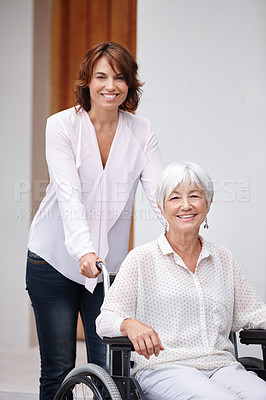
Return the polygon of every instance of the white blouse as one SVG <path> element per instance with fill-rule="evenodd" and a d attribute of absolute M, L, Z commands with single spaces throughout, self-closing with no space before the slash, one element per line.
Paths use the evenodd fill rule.
<path fill-rule="evenodd" d="M 125 318 L 137 319 L 154 328 L 159 335 L 165 350 L 160 352 L 158 357 L 153 356 L 148 360 L 134 352 L 133 357 L 135 364 L 133 374 L 142 369 L 154 369 L 163 365 L 173 363 L 197 368 L 210 370 L 223 366 L 231 365 L 236 362 L 233 345 L 229 338 L 230 331 L 237 331 L 243 328 L 266 328 L 266 306 L 259 298 L 243 275 L 230 251 L 220 245 L 208 242 L 201 237 L 202 248 L 194 274 L 188 269 L 182 260 L 173 250 L 163 234 L 156 240 L 136 248 L 130 252 L 123 263 L 114 283 L 108 291 L 101 309 L 101 313 L 96 320 L 97 331 L 100 336 L 121 336 L 120 325 Z"/>
<path fill-rule="evenodd" d="M 87 112 L 82 109 L 77 113 L 74 107 L 51 116 L 47 121 L 46 134 L 46 155 L 50 178 L 45 197 L 42 202 L 31 226 L 28 245 L 29 249 L 43 258 L 65 276 L 77 282 L 85 285 L 88 290 L 93 291 L 99 279 L 89 279 L 82 276 L 79 272 L 79 260 L 81 256 L 89 252 L 94 252 L 99 256 L 104 259 L 112 271 L 117 272 L 128 251 L 128 243 L 132 210 L 137 185 L 140 180 L 150 203 L 157 215 L 161 216 L 154 198 L 155 189 L 162 170 L 162 163 L 158 143 L 148 120 L 123 111 L 119 111 L 119 119 L 117 128 L 105 168 L 103 168 L 95 131 Z"/>

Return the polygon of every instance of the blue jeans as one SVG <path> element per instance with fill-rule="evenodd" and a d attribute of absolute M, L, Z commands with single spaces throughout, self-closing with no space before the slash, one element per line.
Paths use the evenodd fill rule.
<path fill-rule="evenodd" d="M 70 370 L 74 368 L 76 356 L 76 338 L 78 313 L 80 312 L 84 327 L 88 361 L 99 365 L 105 368 L 105 347 L 96 332 L 95 327 L 95 320 L 100 312 L 100 308 L 103 300 L 103 284 L 99 283 L 92 294 L 82 285 L 75 282 L 65 277 L 43 259 L 34 253 L 28 251 L 26 279 L 27 288 L 34 311 L 40 350 L 41 362 L 40 393 L 40 400 L 52 400 L 61 383 Z"/>

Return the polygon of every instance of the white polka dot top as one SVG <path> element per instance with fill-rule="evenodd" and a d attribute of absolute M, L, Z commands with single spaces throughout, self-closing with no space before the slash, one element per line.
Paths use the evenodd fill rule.
<path fill-rule="evenodd" d="M 237 331 L 242 328 L 266 328 L 266 306 L 259 298 L 243 275 L 230 251 L 220 245 L 208 242 L 201 237 L 202 248 L 194 274 L 187 268 L 183 261 L 173 250 L 163 234 L 157 240 L 138 247 L 131 251 L 124 261 L 114 283 L 107 294 L 96 322 L 97 331 L 100 336 L 121 336 L 120 327 L 123 320 L 127 318 L 137 319 L 154 328 L 158 333 L 165 350 L 160 352 L 159 357 L 151 356 L 149 360 L 135 352 L 131 355 L 135 363 L 133 375 L 142 369 L 154 369 L 164 365 L 173 363 L 203 369 L 213 369 L 235 363 L 234 349 L 229 337 L 230 330 Z"/>

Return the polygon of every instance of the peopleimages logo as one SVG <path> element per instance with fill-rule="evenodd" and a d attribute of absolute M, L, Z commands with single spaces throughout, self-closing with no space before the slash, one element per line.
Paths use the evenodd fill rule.
<path fill-rule="evenodd" d="M 122 201 L 127 200 L 130 193 L 131 187 L 125 182 L 117 182 L 113 181 L 110 190 L 106 191 L 105 195 L 102 195 L 103 189 L 101 184 L 94 185 L 90 182 L 86 183 L 80 182 L 80 187 L 71 185 L 69 182 L 63 182 L 57 185 L 52 185 L 56 190 L 62 199 L 58 201 L 69 201 L 81 190 L 83 195 L 89 194 L 94 191 L 94 197 L 96 197 L 96 201 L 106 202 L 111 201 Z M 21 202 L 26 196 L 30 195 L 33 201 L 40 202 L 49 191 L 50 187 L 48 180 L 36 180 L 32 182 L 28 180 L 20 179 L 14 181 L 14 202 Z"/>
<path fill-rule="evenodd" d="M 240 179 L 239 181 L 228 179 L 221 180 L 213 181 L 214 189 L 214 202 L 248 202 L 250 199 L 250 179 Z"/>
<path fill-rule="evenodd" d="M 25 196 L 30 195 L 32 195 L 33 200 L 36 201 L 41 201 L 45 195 L 47 186 L 49 182 L 46 180 L 35 180 L 33 184 L 30 180 L 19 179 L 14 181 L 14 201 L 16 202 L 20 202 L 24 200 Z"/>
<path fill-rule="evenodd" d="M 119 218 L 126 219 L 131 218 L 132 213 L 127 210 L 123 210 L 115 205 L 128 199 L 128 185 L 125 183 L 119 183 L 115 182 L 112 186 L 111 192 L 106 194 L 105 198 L 101 197 L 101 193 L 96 194 L 95 208 L 84 211 L 73 208 L 60 212 L 56 215 L 52 215 L 51 210 L 45 210 L 40 213 L 40 218 L 45 219 L 61 218 L 71 220 L 83 219 L 96 220 L 103 218 L 101 203 L 112 201 L 114 204 L 112 209 L 108 210 L 108 215 L 103 216 L 108 219 L 115 219 Z M 14 220 L 32 219 L 37 211 L 39 203 L 41 202 L 49 188 L 47 180 L 36 180 L 32 182 L 28 180 L 19 179 L 14 181 L 14 190 L 13 197 L 15 205 Z M 235 202 L 248 203 L 251 199 L 251 186 L 249 177 L 238 180 L 230 179 L 213 180 L 214 190 L 214 202 Z M 143 189 L 138 192 L 137 200 L 133 212 L 134 219 L 139 220 L 150 220 L 158 218 L 151 209 L 144 209 L 143 204 L 145 197 Z M 77 189 L 72 188 L 70 184 L 60 184 L 56 189 L 64 191 L 64 203 L 72 199 L 73 193 L 77 194 Z M 93 190 L 93 185 L 86 185 L 87 190 L 83 191 L 84 196 Z M 25 203 L 33 203 L 34 207 L 25 207 Z M 84 190 L 82 183 L 82 190 Z"/>

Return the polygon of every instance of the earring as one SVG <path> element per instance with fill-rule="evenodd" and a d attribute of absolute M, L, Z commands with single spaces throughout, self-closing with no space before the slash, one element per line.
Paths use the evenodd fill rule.
<path fill-rule="evenodd" d="M 167 234 L 168 229 L 168 225 L 166 220 L 165 223 L 165 229 L 164 233 Z"/>
<path fill-rule="evenodd" d="M 207 215 L 205 219 L 204 229 L 208 229 L 210 227 L 208 226 Z"/>

